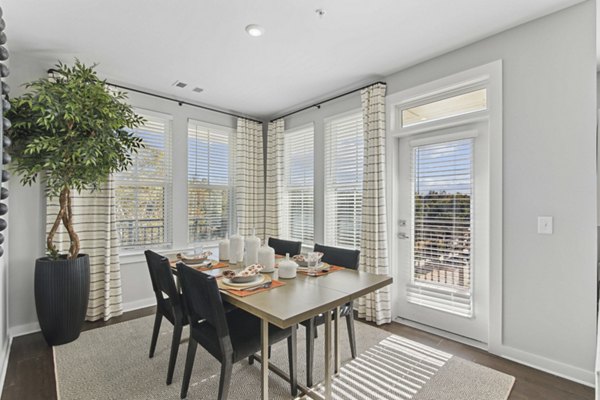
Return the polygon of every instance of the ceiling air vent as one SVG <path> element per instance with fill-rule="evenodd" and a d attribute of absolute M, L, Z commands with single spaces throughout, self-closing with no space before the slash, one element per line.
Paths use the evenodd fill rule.
<path fill-rule="evenodd" d="M 205 90 L 199 87 L 194 87 L 196 88 L 192 89 L 193 92 L 200 93 L 204 91 Z"/>
<path fill-rule="evenodd" d="M 188 84 L 180 81 L 174 81 L 176 82 L 172 85 L 180 88 L 185 88 L 187 85 Z"/>

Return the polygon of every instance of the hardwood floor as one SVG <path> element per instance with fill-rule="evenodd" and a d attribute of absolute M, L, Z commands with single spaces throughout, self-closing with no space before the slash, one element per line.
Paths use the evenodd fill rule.
<path fill-rule="evenodd" d="M 482 350 L 475 348 L 403 325 L 394 323 L 383 328 L 390 332 L 441 350 L 514 376 L 517 380 L 508 400 L 594 400 L 594 389 L 573 382 L 490 354 Z M 54 364 L 51 350 L 45 343 L 41 333 L 35 333 L 14 339 L 10 353 L 7 373 L 1 399 L 6 400 L 56 400 Z M 126 313 L 120 317 L 114 318 L 107 322 L 85 323 L 83 330 L 93 329 L 153 314 L 155 309 L 151 307 Z"/>

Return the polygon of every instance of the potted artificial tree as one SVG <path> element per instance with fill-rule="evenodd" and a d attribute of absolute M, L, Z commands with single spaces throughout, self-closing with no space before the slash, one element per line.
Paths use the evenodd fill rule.
<path fill-rule="evenodd" d="M 39 178 L 45 186 L 47 197 L 59 199 L 60 209 L 47 236 L 47 256 L 36 259 L 35 274 L 35 299 L 38 318 L 44 336 L 49 346 L 67 343 L 78 338 L 87 310 L 90 282 L 89 256 L 80 253 L 80 241 L 73 224 L 75 217 L 71 205 L 72 191 L 95 190 L 108 179 L 111 173 L 127 169 L 132 163 L 131 155 L 143 146 L 142 141 L 131 133 L 130 129 L 139 126 L 144 122 L 142 117 L 136 115 L 131 106 L 125 103 L 126 93 L 109 90 L 104 80 L 99 79 L 94 70 L 95 66 L 88 67 L 77 60 L 72 68 L 59 62 L 51 77 L 40 79 L 25 85 L 29 92 L 11 100 L 11 110 L 7 114 L 13 125 L 7 134 L 12 141 L 10 152 L 12 157 L 11 168 L 20 176 L 22 185 L 31 185 Z M 61 223 L 65 228 L 70 240 L 69 252 L 61 253 L 53 241 Z"/>

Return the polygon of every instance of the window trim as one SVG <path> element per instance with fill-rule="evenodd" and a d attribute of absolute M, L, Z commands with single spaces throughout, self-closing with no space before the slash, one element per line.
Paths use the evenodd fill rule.
<path fill-rule="evenodd" d="M 502 183 L 503 170 L 502 165 L 503 122 L 502 118 L 503 112 L 503 62 L 501 58 L 488 63 L 439 78 L 433 77 L 429 82 L 395 92 L 386 96 L 387 126 L 386 151 L 386 196 L 388 207 L 388 238 L 391 273 L 397 277 L 398 269 L 396 261 L 400 256 L 394 247 L 398 226 L 397 202 L 394 197 L 399 172 L 395 168 L 398 152 L 397 140 L 404 136 L 436 129 L 451 128 L 471 122 L 482 122 L 488 124 L 489 134 L 488 146 L 490 175 L 489 188 L 490 211 L 489 220 L 490 259 L 489 266 L 489 322 L 488 351 L 497 354 L 503 352 L 502 337 L 502 280 L 503 216 Z M 444 120 L 411 129 L 400 129 L 395 108 L 405 100 L 418 98 L 419 94 L 435 92 L 473 81 L 485 82 L 488 88 L 487 98 L 488 102 L 488 110 L 484 115 L 470 116 L 461 116 L 459 121 Z M 392 293 L 392 311 L 394 319 L 399 315 L 397 304 L 398 288 L 393 288 Z M 436 331 L 437 334 L 448 337 L 443 331 Z"/>

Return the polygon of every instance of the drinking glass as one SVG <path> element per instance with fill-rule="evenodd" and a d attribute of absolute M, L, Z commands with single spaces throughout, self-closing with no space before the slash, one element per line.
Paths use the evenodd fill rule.
<path fill-rule="evenodd" d="M 314 252 L 309 252 L 307 255 L 307 272 L 309 276 L 317 276 L 317 275 L 318 253 Z"/>

